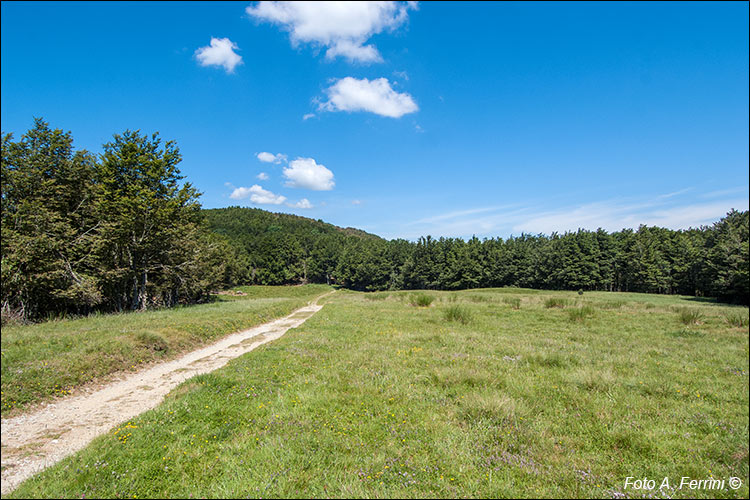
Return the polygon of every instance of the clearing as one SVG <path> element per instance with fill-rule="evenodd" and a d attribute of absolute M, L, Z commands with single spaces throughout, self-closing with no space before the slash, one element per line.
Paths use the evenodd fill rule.
<path fill-rule="evenodd" d="M 401 292 L 357 293 L 343 290 L 324 299 L 326 306 L 298 328 L 215 371 L 189 379 L 168 394 L 162 403 L 96 438 L 88 446 L 19 485 L 9 497 L 344 497 L 484 497 L 596 497 L 748 498 L 748 309 L 690 297 L 618 293 L 490 289 L 455 292 Z M 740 489 L 677 490 L 682 475 L 696 480 L 741 478 Z M 626 477 L 670 478 L 670 491 L 648 492 L 625 487 Z"/>

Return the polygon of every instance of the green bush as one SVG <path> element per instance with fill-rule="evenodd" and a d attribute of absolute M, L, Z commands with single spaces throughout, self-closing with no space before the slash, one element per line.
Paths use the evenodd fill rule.
<path fill-rule="evenodd" d="M 423 293 L 418 293 L 416 294 L 411 294 L 409 297 L 409 302 L 412 306 L 421 307 L 429 307 L 434 300 L 434 297 L 430 295 Z"/>
<path fill-rule="evenodd" d="M 544 304 L 546 308 L 552 308 L 556 307 L 563 308 L 569 304 L 569 300 L 564 298 L 554 297 L 546 300 Z"/>
<path fill-rule="evenodd" d="M 703 318 L 703 314 L 695 309 L 684 308 L 679 311 L 679 318 L 680 322 L 686 325 L 699 324 L 700 320 Z"/>
<path fill-rule="evenodd" d="M 735 312 L 737 313 L 726 313 L 725 318 L 726 322 L 731 326 L 740 328 L 743 327 L 748 327 L 749 323 L 749 318 L 747 313 Z"/>

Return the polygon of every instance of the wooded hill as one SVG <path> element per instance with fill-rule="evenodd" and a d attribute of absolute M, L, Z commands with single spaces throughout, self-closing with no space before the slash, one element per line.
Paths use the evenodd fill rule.
<path fill-rule="evenodd" d="M 229 239 L 247 270 L 241 281 L 262 284 L 324 283 L 329 282 L 360 290 L 409 289 L 457 289 L 511 286 L 547 289 L 622 291 L 707 296 L 730 302 L 748 303 L 748 212 L 732 211 L 714 225 L 696 229 L 676 230 L 646 226 L 614 232 L 582 230 L 550 235 L 523 235 L 508 238 L 472 239 L 422 237 L 416 243 L 400 239 L 388 241 L 366 233 L 341 228 L 303 217 L 271 213 L 257 209 L 233 207 L 203 211 L 208 227 Z"/>

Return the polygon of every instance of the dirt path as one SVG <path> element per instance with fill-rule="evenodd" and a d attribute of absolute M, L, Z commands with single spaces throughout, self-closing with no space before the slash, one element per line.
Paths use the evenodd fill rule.
<path fill-rule="evenodd" d="M 288 329 L 297 327 L 323 307 L 316 302 L 325 295 L 285 317 L 226 337 L 214 344 L 124 378 L 92 393 L 74 396 L 54 402 L 33 413 L 2 420 L 1 485 L 2 494 L 9 493 L 25 479 L 84 447 L 97 436 L 159 404 L 167 393 L 188 378 L 215 370 L 225 365 L 228 361 L 282 336 Z"/>

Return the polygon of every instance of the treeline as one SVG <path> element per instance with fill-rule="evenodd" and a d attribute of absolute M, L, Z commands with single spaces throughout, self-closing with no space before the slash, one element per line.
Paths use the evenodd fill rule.
<path fill-rule="evenodd" d="M 103 153 L 98 157 L 84 150 L 74 152 L 71 134 L 52 129 L 42 119 L 36 119 L 34 127 L 15 142 L 11 134 L 2 134 L 2 317 L 32 320 L 62 313 L 86 314 L 94 310 L 119 311 L 196 302 L 206 299 L 211 289 L 232 280 L 233 250 L 226 240 L 203 227 L 198 192 L 188 183 L 183 183 L 178 167 L 181 157 L 175 142 L 162 143 L 157 133 L 149 137 L 128 130 L 103 146 Z"/>
<path fill-rule="evenodd" d="M 484 287 L 516 286 L 543 289 L 598 290 L 677 294 L 715 297 L 723 301 L 747 304 L 749 300 L 748 253 L 748 212 L 732 211 L 714 225 L 697 229 L 679 230 L 642 226 L 637 230 L 626 229 L 613 233 L 583 230 L 551 235 L 524 235 L 508 238 L 470 239 L 422 237 L 415 243 L 399 239 L 388 241 L 366 234 L 355 234 L 318 221 L 253 209 L 232 207 L 205 211 L 208 226 L 230 239 L 247 267 L 241 281 L 260 284 L 335 283 L 357 290 L 422 289 L 451 290 Z"/>

